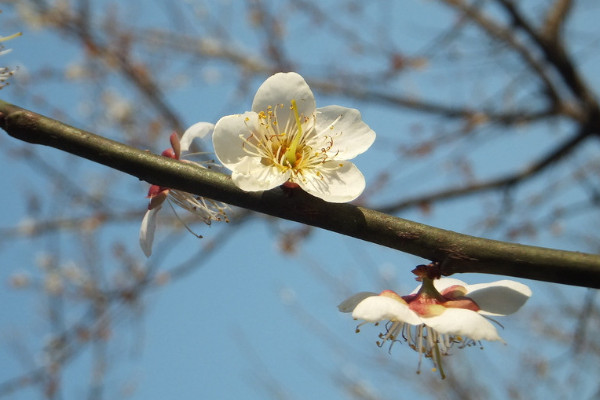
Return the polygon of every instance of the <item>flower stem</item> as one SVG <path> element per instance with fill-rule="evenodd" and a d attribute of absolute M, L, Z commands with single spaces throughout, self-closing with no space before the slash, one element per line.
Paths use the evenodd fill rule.
<path fill-rule="evenodd" d="M 422 280 L 422 284 L 419 290 L 418 294 L 423 297 L 428 298 L 435 299 L 441 302 L 444 300 L 443 296 L 439 292 L 434 285 L 433 279 L 425 277 Z"/>

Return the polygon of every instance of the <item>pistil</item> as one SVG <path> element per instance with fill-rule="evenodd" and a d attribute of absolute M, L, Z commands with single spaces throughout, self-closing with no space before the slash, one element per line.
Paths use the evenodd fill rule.
<path fill-rule="evenodd" d="M 291 109 L 293 110 L 297 128 L 297 131 L 285 153 L 285 157 L 287 161 L 290 165 L 290 167 L 294 167 L 297 161 L 297 157 L 296 157 L 298 145 L 302 136 L 302 125 L 300 116 L 298 112 L 297 104 L 295 100 L 291 100 Z"/>

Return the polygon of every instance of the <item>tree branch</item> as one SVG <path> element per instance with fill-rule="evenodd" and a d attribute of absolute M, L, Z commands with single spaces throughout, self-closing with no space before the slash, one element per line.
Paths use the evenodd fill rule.
<path fill-rule="evenodd" d="M 545 17 L 543 27 L 543 36 L 547 38 L 551 41 L 556 41 L 559 36 L 560 30 L 564 25 L 570 12 L 573 7 L 573 0 L 556 0 L 554 4 L 550 6 Z"/>
<path fill-rule="evenodd" d="M 565 83 L 570 89 L 574 95 L 582 101 L 588 109 L 593 109 L 596 115 L 598 114 L 598 105 L 594 95 L 569 56 L 558 36 L 554 37 L 545 37 L 540 34 L 531 26 L 513 3 L 508 0 L 500 0 L 500 4 L 504 7 L 513 20 L 514 25 L 524 30 L 537 44 L 547 60 L 556 70 L 560 75 Z"/>
<path fill-rule="evenodd" d="M 512 27 L 503 26 L 498 23 L 481 12 L 478 8 L 473 6 L 462 0 L 441 0 L 441 1 L 465 14 L 467 18 L 482 29 L 490 37 L 505 43 L 513 49 L 533 71 L 535 76 L 543 82 L 551 103 L 560 103 L 560 98 L 559 92 L 555 86 L 545 67 L 537 58 L 531 50 L 517 38 Z"/>
<path fill-rule="evenodd" d="M 290 193 L 279 188 L 263 192 L 244 192 L 233 184 L 229 176 L 190 164 L 151 154 L 64 124 L 60 122 L 4 102 L 0 101 L 0 127 L 15 138 L 31 143 L 50 146 L 119 170 L 151 183 L 193 193 L 262 213 L 318 227 L 402 251 L 442 263 L 445 274 L 473 272 L 503 275 L 596 288 L 600 288 L 600 255 L 563 251 L 490 240 L 461 234 L 436 228 L 384 214 L 376 211 L 350 204 L 327 203 L 298 190 Z"/>
<path fill-rule="evenodd" d="M 507 188 L 520 184 L 544 171 L 552 165 L 558 162 L 576 149 L 583 142 L 590 137 L 591 133 L 585 126 L 581 131 L 574 134 L 549 152 L 540 159 L 519 171 L 497 178 L 471 184 L 467 186 L 443 189 L 436 192 L 402 200 L 398 202 L 378 207 L 378 210 L 388 213 L 396 213 L 405 208 L 443 200 L 447 200 L 462 196 L 470 195 L 492 190 Z"/>

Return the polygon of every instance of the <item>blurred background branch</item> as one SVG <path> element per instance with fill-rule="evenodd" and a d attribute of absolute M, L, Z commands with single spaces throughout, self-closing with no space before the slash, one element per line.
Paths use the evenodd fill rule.
<path fill-rule="evenodd" d="M 341 209 L 386 223 L 403 221 L 371 211 L 376 210 L 450 231 L 462 231 L 478 238 L 599 254 L 600 155 L 597 2 L 589 0 L 449 0 L 392 2 L 385 0 L 204 1 L 0 0 L 0 37 L 22 31 L 23 35 L 5 43 L 0 60 L 10 73 L 0 95 L 9 102 L 136 149 L 137 160 L 154 169 L 141 171 L 146 181 L 168 179 L 160 174 L 180 167 L 155 155 L 168 146 L 168 135 L 199 121 L 210 121 L 249 109 L 255 89 L 267 76 L 282 70 L 295 70 L 307 78 L 320 106 L 333 103 L 358 108 L 378 136 L 373 148 L 356 160 L 369 185 L 356 206 L 342 205 Z M 417 355 L 398 343 L 390 352 L 376 347 L 373 329 L 354 336 L 352 323 L 338 315 L 334 305 L 355 291 L 413 290 L 409 269 L 427 260 L 304 225 L 237 208 L 230 210 L 230 223 L 207 226 L 190 215 L 161 212 L 154 255 L 145 260 L 136 240 L 147 203 L 148 184 L 74 156 L 0 136 L 3 200 L 0 217 L 0 280 L 9 287 L 0 294 L 0 395 L 12 399 L 169 398 L 176 386 L 183 397 L 220 398 L 323 398 L 382 399 L 390 396 L 453 399 L 594 398 L 600 391 L 597 379 L 600 351 L 598 298 L 594 289 L 530 281 L 534 296 L 520 314 L 505 320 L 502 335 L 510 345 L 452 351 L 445 382 L 434 381 L 429 371 L 414 375 Z M 221 174 L 211 174 L 216 192 L 266 208 L 262 211 L 318 225 L 346 226 L 339 209 L 299 196 L 288 198 L 275 191 L 258 196 L 237 192 Z M 573 272 L 552 254 L 546 264 L 560 264 L 550 280 L 595 286 L 598 277 Z M 431 242 L 421 247 L 438 251 L 413 254 L 442 259 L 456 250 Z M 551 269 L 517 268 L 500 264 L 498 272 L 521 276 Z M 491 277 L 472 273 L 454 276 L 473 283 Z M 377 224 L 351 234 L 359 237 L 382 228 Z M 312 216 L 296 206 L 308 204 L 319 212 Z M 462 260 L 463 272 L 478 265 Z M 422 225 L 407 223 L 405 234 Z M 401 243 L 410 247 L 410 235 Z"/>

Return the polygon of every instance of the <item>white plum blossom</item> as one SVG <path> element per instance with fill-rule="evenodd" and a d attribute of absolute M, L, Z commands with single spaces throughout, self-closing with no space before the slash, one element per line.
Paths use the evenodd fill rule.
<path fill-rule="evenodd" d="M 147 197 L 151 199 L 141 225 L 139 238 L 141 247 L 144 253 L 148 258 L 152 253 L 152 248 L 156 226 L 157 214 L 165 200 L 169 201 L 200 217 L 206 224 L 210 225 L 212 221 L 228 220 L 225 212 L 227 205 L 219 202 L 189 193 L 156 185 L 151 185 Z M 174 132 L 170 137 L 172 147 L 162 152 L 163 156 L 186 162 L 192 162 L 203 167 L 201 163 L 181 159 L 187 155 L 192 155 L 189 151 L 193 141 L 208 136 L 212 133 L 214 125 L 206 122 L 201 122 L 193 125 L 185 131 L 181 139 Z"/>
<path fill-rule="evenodd" d="M 419 354 L 419 373 L 422 355 L 431 359 L 443 378 L 445 377 L 441 357 L 448 354 L 450 348 L 456 343 L 460 348 L 477 344 L 482 340 L 503 342 L 495 327 L 485 316 L 500 316 L 514 313 L 528 300 L 532 293 L 526 285 L 514 281 L 506 280 L 483 284 L 469 285 L 459 280 L 450 278 L 441 278 L 430 271 L 435 270 L 436 264 L 420 266 L 413 271 L 422 281 L 422 285 L 409 295 L 401 296 L 389 289 L 380 293 L 362 292 L 348 298 L 337 307 L 343 312 L 351 312 L 354 319 L 366 321 L 357 326 L 356 333 L 363 324 L 386 321 L 386 331 L 380 334 L 377 344 L 381 347 L 388 341 L 392 344 L 402 339 Z"/>
<path fill-rule="evenodd" d="M 313 93 L 303 78 L 296 72 L 276 74 L 268 78 L 259 88 L 254 98 L 251 111 L 242 114 L 225 116 L 217 122 L 213 136 L 213 143 L 216 156 L 223 165 L 232 171 L 232 180 L 241 189 L 247 191 L 261 191 L 284 185 L 291 187 L 299 186 L 310 194 L 330 202 L 346 202 L 356 199 L 365 188 L 365 177 L 350 160 L 367 150 L 375 140 L 375 132 L 364 123 L 358 110 L 334 105 L 317 109 Z"/>

